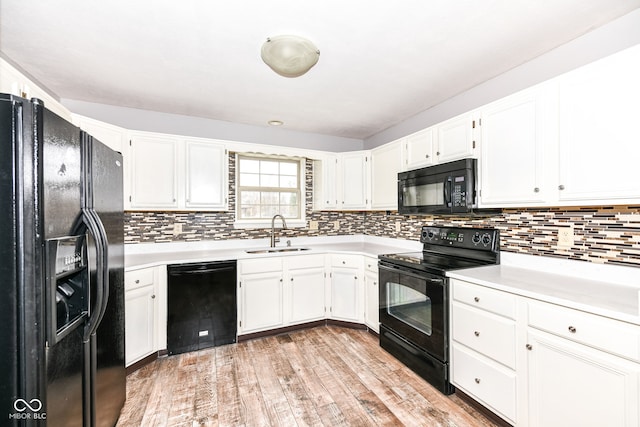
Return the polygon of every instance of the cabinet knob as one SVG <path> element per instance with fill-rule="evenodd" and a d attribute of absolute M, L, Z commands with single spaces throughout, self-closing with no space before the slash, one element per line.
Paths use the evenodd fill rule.
<path fill-rule="evenodd" d="M 564 190 L 565 188 L 565 186 L 563 185 L 559 185 L 558 188 L 560 190 Z"/>
<path fill-rule="evenodd" d="M 293 282 L 294 280 L 293 276 L 292 278 L 291 276 L 290 281 Z"/>
<path fill-rule="evenodd" d="M 474 380 L 476 384 L 480 384 L 481 381 L 480 378 L 475 378 Z"/>
<path fill-rule="evenodd" d="M 327 201 L 326 200 L 326 204 L 329 204 L 331 202 Z"/>
<path fill-rule="evenodd" d="M 429 154 L 426 154 L 425 157 L 426 158 L 428 159 L 430 157 Z"/>
<path fill-rule="evenodd" d="M 345 263 L 346 265 L 346 261 L 342 261 L 343 266 Z"/>
<path fill-rule="evenodd" d="M 377 282 L 375 280 L 373 283 L 373 286 L 377 286 Z"/>
<path fill-rule="evenodd" d="M 474 297 L 474 301 L 477 302 L 481 301 L 480 300 L 480 298 L 478 297 Z"/>
<path fill-rule="evenodd" d="M 138 280 L 137 278 L 135 281 L 136 284 L 139 284 L 140 282 L 139 278 Z"/>
<path fill-rule="evenodd" d="M 154 294 L 150 296 L 152 297 L 150 298 L 155 299 L 156 297 L 156 295 Z"/>
<path fill-rule="evenodd" d="M 283 282 L 283 279 L 281 277 L 279 281 L 282 282 Z"/>
<path fill-rule="evenodd" d="M 527 350 L 532 350 L 532 345 L 530 344 L 526 344 L 526 346 L 525 346 Z"/>
<path fill-rule="evenodd" d="M 176 201 L 175 197 L 173 200 L 174 204 Z"/>
<path fill-rule="evenodd" d="M 438 151 L 436 154 L 439 156 L 441 153 Z"/>
<path fill-rule="evenodd" d="M 572 333 L 576 333 L 577 331 L 575 327 L 571 326 L 569 326 L 568 329 L 569 332 Z"/>
<path fill-rule="evenodd" d="M 477 338 L 480 334 L 480 332 L 478 331 L 474 331 L 474 334 Z"/>
<path fill-rule="evenodd" d="M 541 190 L 537 187 L 535 187 L 534 190 L 535 193 L 539 193 L 540 191 Z"/>

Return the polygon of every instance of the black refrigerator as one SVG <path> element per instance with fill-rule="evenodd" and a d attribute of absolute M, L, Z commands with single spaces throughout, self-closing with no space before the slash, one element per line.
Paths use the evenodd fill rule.
<path fill-rule="evenodd" d="M 0 418 L 4 426 L 114 426 L 125 400 L 124 332 L 124 233 L 123 229 L 122 156 L 47 109 L 41 102 L 0 93 L 0 278 L 0 381 Z"/>

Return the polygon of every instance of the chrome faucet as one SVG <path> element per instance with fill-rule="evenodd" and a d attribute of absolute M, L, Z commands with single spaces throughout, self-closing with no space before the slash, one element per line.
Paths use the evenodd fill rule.
<path fill-rule="evenodd" d="M 287 227 L 285 219 L 282 215 L 278 214 L 277 214 L 272 217 L 271 225 L 270 246 L 271 247 L 275 247 L 276 242 L 280 241 L 278 240 L 280 239 L 276 239 L 275 234 L 275 221 L 276 217 L 280 217 L 282 221 L 282 227 L 283 229 L 287 229 Z"/>

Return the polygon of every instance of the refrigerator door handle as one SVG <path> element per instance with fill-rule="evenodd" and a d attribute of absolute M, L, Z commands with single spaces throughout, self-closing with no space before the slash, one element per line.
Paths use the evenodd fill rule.
<path fill-rule="evenodd" d="M 88 342 L 97 329 L 104 315 L 108 301 L 109 278 L 108 273 L 108 245 L 106 241 L 106 234 L 103 224 L 92 209 L 82 208 L 83 220 L 94 239 L 96 250 L 96 296 L 94 308 L 85 327 L 84 337 L 84 341 Z"/>

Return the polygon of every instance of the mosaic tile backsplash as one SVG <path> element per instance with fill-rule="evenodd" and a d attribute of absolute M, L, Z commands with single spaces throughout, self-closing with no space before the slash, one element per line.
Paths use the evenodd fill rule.
<path fill-rule="evenodd" d="M 282 230 L 280 238 L 362 234 L 413 240 L 418 240 L 420 228 L 424 225 L 438 225 L 492 227 L 500 230 L 502 251 L 640 267 L 640 206 L 611 206 L 566 208 L 506 209 L 500 214 L 489 217 L 404 216 L 394 211 L 389 212 L 371 211 L 356 212 L 312 211 L 312 162 L 307 160 L 305 179 L 306 183 L 306 221 L 318 221 L 318 230 L 305 228 Z M 235 219 L 235 156 L 230 153 L 229 181 L 230 185 L 229 212 L 125 212 L 125 243 L 152 243 L 184 241 L 269 238 L 269 229 L 236 229 L 232 226 Z M 558 243 L 558 227 L 574 226 L 574 244 L 567 248 L 559 248 Z M 174 223 L 183 223 L 183 233 L 173 236 Z"/>

